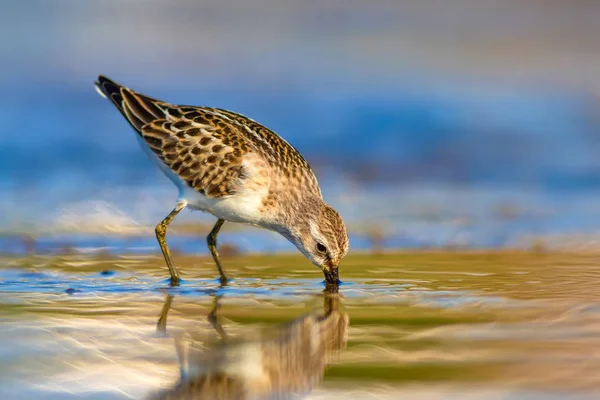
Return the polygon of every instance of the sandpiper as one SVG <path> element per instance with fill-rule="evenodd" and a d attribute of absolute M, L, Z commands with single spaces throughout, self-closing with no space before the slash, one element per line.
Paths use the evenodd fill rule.
<path fill-rule="evenodd" d="M 167 226 L 185 206 L 211 213 L 219 219 L 207 237 L 208 246 L 219 271 L 221 283 L 226 284 L 228 280 L 216 249 L 217 235 L 225 221 L 249 224 L 278 232 L 290 241 L 314 264 L 322 270 L 328 284 L 338 284 L 338 266 L 341 259 L 348 251 L 349 243 L 345 225 L 339 213 L 323 201 L 317 180 L 309 165 L 296 149 L 275 133 L 258 123 L 238 113 L 217 108 L 175 105 L 140 94 L 103 76 L 99 76 L 96 85 L 98 92 L 113 103 L 136 131 L 138 140 L 144 150 L 180 190 L 175 207 L 156 227 L 156 235 L 170 273 L 172 286 L 180 282 L 179 273 L 172 262 L 166 239 Z"/>

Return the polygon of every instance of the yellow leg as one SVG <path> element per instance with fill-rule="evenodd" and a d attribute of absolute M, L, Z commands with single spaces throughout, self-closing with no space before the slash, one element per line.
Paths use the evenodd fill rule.
<path fill-rule="evenodd" d="M 171 285 L 176 287 L 179 283 L 180 279 L 177 271 L 172 262 L 170 252 L 166 240 L 166 233 L 167 227 L 181 210 L 185 208 L 186 203 L 179 203 L 175 208 L 162 222 L 157 225 L 155 230 L 157 239 L 169 270 L 171 277 Z"/>
<path fill-rule="evenodd" d="M 216 264 L 220 274 L 221 285 L 227 285 L 228 279 L 221 264 L 218 252 L 216 247 L 217 243 L 217 235 L 221 227 L 225 221 L 222 219 L 218 219 L 218 220 L 209 234 L 208 233 L 207 239 L 208 247 Z"/>

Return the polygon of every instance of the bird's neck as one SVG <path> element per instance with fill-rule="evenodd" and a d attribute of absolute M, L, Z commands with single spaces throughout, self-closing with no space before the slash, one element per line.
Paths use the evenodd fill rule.
<path fill-rule="evenodd" d="M 319 208 L 322 202 L 321 198 L 305 197 L 293 202 L 288 202 L 286 207 L 278 207 L 277 212 L 272 214 L 269 219 L 264 221 L 263 227 L 278 232 L 289 240 L 294 243 L 298 240 L 302 232 L 308 230 L 310 226 L 310 221 L 318 218 Z"/>

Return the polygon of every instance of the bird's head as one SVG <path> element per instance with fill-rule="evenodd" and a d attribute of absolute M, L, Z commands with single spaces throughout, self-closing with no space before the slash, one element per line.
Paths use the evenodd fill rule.
<path fill-rule="evenodd" d="M 300 218 L 300 223 L 294 228 L 290 239 L 296 246 L 309 260 L 323 271 L 326 280 L 328 284 L 339 284 L 338 271 L 339 261 L 346 255 L 349 249 L 349 241 L 345 225 L 339 213 L 331 207 L 322 201 L 319 201 L 304 214 Z"/>

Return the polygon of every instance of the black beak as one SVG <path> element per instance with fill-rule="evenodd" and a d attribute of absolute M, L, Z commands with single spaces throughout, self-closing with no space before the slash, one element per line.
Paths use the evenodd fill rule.
<path fill-rule="evenodd" d="M 336 266 L 332 266 L 328 269 L 323 269 L 326 281 L 328 285 L 339 285 L 338 267 Z"/>

